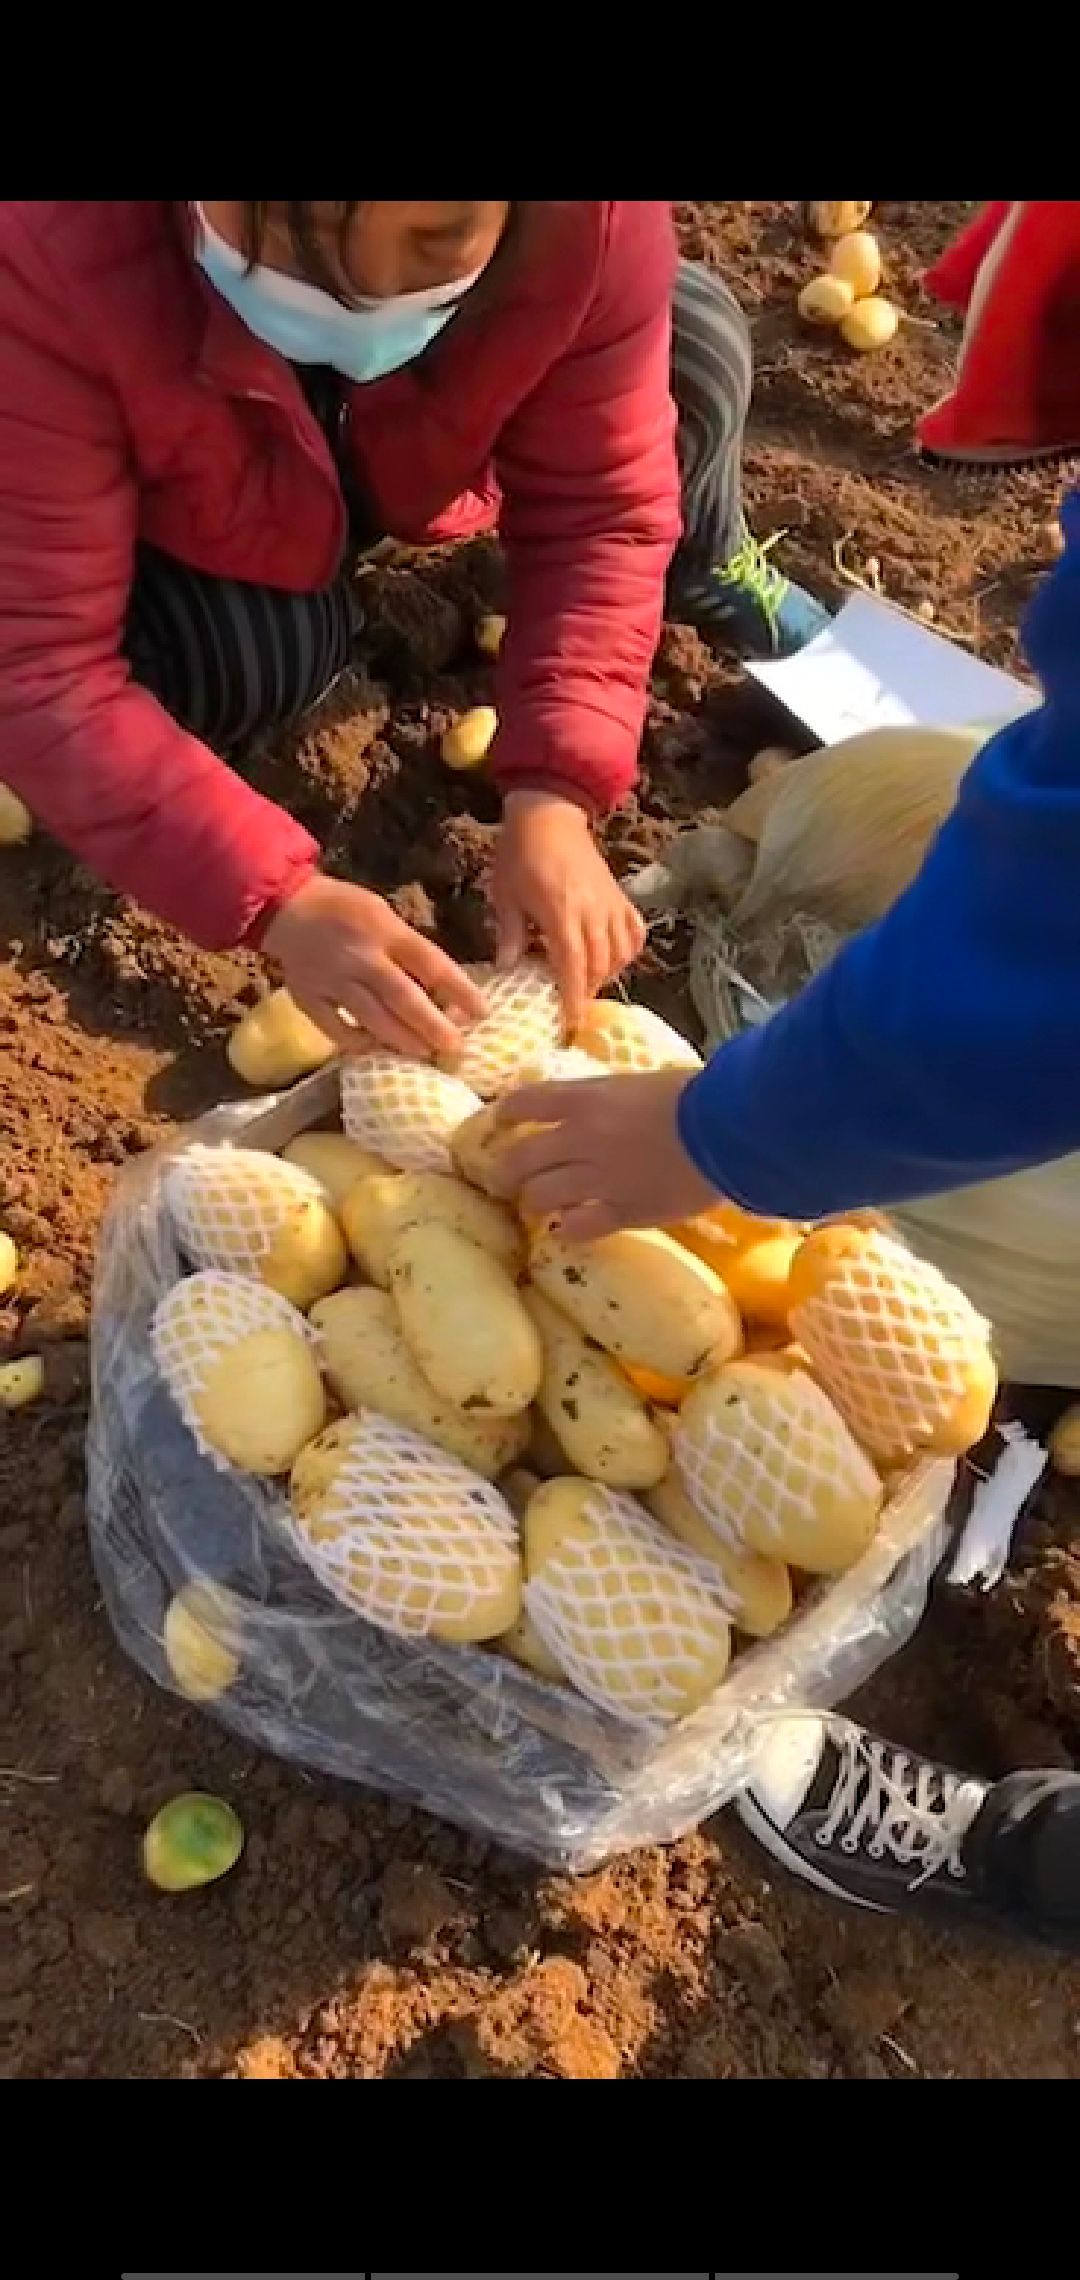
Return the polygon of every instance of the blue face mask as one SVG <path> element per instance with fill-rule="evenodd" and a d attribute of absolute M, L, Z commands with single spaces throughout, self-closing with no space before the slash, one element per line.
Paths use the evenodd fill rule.
<path fill-rule="evenodd" d="M 196 258 L 205 275 L 255 336 L 293 363 L 328 367 L 358 384 L 376 380 L 416 359 L 448 324 L 483 271 L 448 285 L 344 307 L 325 291 L 307 282 L 263 266 L 248 271 L 245 258 L 214 229 L 198 206 L 200 237 Z"/>

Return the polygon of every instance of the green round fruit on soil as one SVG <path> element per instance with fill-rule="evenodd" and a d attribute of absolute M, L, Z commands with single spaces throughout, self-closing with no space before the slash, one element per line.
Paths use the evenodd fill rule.
<path fill-rule="evenodd" d="M 207 1793 L 190 1792 L 179 1795 L 160 1808 L 147 1827 L 143 1840 L 143 1867 L 148 1880 L 163 1891 L 174 1893 L 200 1887 L 225 1875 L 236 1865 L 244 1845 L 244 1831 L 238 1816 L 227 1803 Z"/>

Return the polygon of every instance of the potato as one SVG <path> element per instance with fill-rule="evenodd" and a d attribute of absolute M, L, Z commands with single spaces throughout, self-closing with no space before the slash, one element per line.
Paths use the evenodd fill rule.
<path fill-rule="evenodd" d="M 500 1491 L 423 1438 L 372 1412 L 339 1421 L 298 1457 L 290 1483 L 289 1506 L 297 1548 L 328 1591 L 378 1627 L 401 1637 L 433 1637 L 455 1643 L 484 1642 L 505 1633 L 516 1622 L 521 1608 L 521 1560 L 515 1519 Z"/>
<path fill-rule="evenodd" d="M 300 1134 L 280 1151 L 282 1160 L 297 1165 L 317 1181 L 330 1208 L 338 1215 L 346 1196 L 361 1177 L 385 1173 L 390 1169 L 384 1159 L 361 1147 L 341 1132 L 311 1131 Z"/>
<path fill-rule="evenodd" d="M 809 202 L 807 210 L 810 225 L 816 234 L 827 239 L 839 239 L 860 229 L 872 210 L 872 202 Z"/>
<path fill-rule="evenodd" d="M 320 1432 L 326 1420 L 326 1397 L 304 1320 L 285 1300 L 256 1282 L 208 1269 L 175 1284 L 157 1304 L 150 1331 L 155 1363 L 186 1424 L 204 1450 L 238 1468 L 271 1478 L 288 1470 L 302 1446 Z"/>
<path fill-rule="evenodd" d="M 799 1232 L 793 1222 L 756 1216 L 733 1204 L 721 1203 L 688 1220 L 673 1224 L 666 1231 L 683 1246 L 702 1259 L 724 1278 L 738 1250 L 748 1244 Z"/>
<path fill-rule="evenodd" d="M 743 1360 L 714 1372 L 690 1393 L 673 1425 L 672 1442 L 676 1475 L 691 1503 L 725 1543 L 819 1575 L 841 1572 L 862 1554 L 876 1533 L 884 1493 L 880 1478 L 821 1387 L 801 1372 L 784 1373 L 765 1362 Z"/>
<path fill-rule="evenodd" d="M 833 246 L 829 264 L 830 273 L 848 283 L 855 298 L 859 299 L 875 294 L 881 280 L 882 266 L 878 241 L 870 231 L 854 231 L 840 238 Z"/>
<path fill-rule="evenodd" d="M 695 1049 L 660 1017 L 643 1006 L 612 999 L 597 999 L 591 1003 L 571 1039 L 572 1046 L 584 1051 L 611 1069 L 646 1071 L 669 1067 L 698 1069 L 704 1064 Z"/>
<path fill-rule="evenodd" d="M 498 715 L 492 706 L 479 706 L 463 714 L 444 733 L 441 744 L 441 756 L 445 765 L 453 770 L 466 772 L 481 766 L 486 759 L 498 729 Z"/>
<path fill-rule="evenodd" d="M 15 1244 L 12 1239 L 6 1232 L 0 1231 L 0 1296 L 7 1292 L 15 1280 L 19 1270 L 19 1255 Z"/>
<path fill-rule="evenodd" d="M 690 1390 L 693 1380 L 665 1376 L 660 1373 L 640 1367 L 624 1363 L 619 1366 L 633 1388 L 646 1402 L 668 1409 L 677 1408 Z"/>
<path fill-rule="evenodd" d="M 346 1057 L 341 1070 L 342 1121 L 346 1134 L 364 1148 L 374 1152 L 396 1169 L 452 1171 L 449 1141 L 456 1128 L 480 1107 L 479 1096 L 457 1076 L 389 1051 Z"/>
<path fill-rule="evenodd" d="M 691 1503 L 673 1470 L 658 1485 L 646 1493 L 642 1500 L 654 1518 L 690 1549 L 714 1565 L 719 1572 L 722 1589 L 728 1596 L 733 1624 L 749 1636 L 766 1637 L 778 1629 L 790 1616 L 793 1600 L 790 1572 L 781 1560 L 746 1551 L 737 1550 L 724 1543 Z"/>
<path fill-rule="evenodd" d="M 708 1366 L 728 1359 L 740 1349 L 742 1334 L 737 1308 L 720 1276 L 670 1237 L 656 1230 L 621 1230 L 589 1244 L 573 1244 L 547 1226 L 536 1237 L 531 1250 L 530 1279 L 588 1335 L 622 1363 L 657 1371 L 665 1377 L 694 1379 Z"/>
<path fill-rule="evenodd" d="M 163 1892 L 176 1893 L 201 1887 L 230 1872 L 240 1857 L 244 1843 L 243 1826 L 234 1810 L 224 1801 L 208 1793 L 188 1792 L 174 1797 L 159 1809 L 143 1833 L 142 1862 L 146 1879 Z"/>
<path fill-rule="evenodd" d="M 527 1613 L 523 1610 L 514 1624 L 505 1632 L 491 1641 L 491 1645 L 497 1652 L 508 1657 L 547 1681 L 561 1684 L 565 1682 L 565 1674 L 555 1657 L 544 1644 Z"/>
<path fill-rule="evenodd" d="M 860 352 L 867 352 L 887 345 L 896 335 L 899 325 L 899 314 L 895 307 L 884 297 L 871 296 L 857 301 L 840 321 L 839 330 L 842 338 L 848 346 Z"/>
<path fill-rule="evenodd" d="M 485 656 L 494 657 L 499 654 L 507 629 L 507 620 L 505 616 L 495 613 L 489 613 L 479 618 L 475 625 L 474 636 L 478 650 Z"/>
<path fill-rule="evenodd" d="M 816 326 L 831 326 L 836 324 L 854 304 L 854 288 L 846 278 L 823 273 L 809 281 L 799 293 L 797 304 L 799 316 L 806 322 Z"/>
<path fill-rule="evenodd" d="M 1080 1475 L 1080 1404 L 1073 1403 L 1058 1418 L 1048 1437 L 1048 1448 L 1052 1465 L 1060 1475 L 1071 1478 Z"/>
<path fill-rule="evenodd" d="M 558 985 L 545 963 L 539 957 L 523 957 L 511 969 L 499 970 L 489 964 L 466 966 L 465 971 L 481 990 L 488 1010 L 462 1036 L 460 1049 L 451 1057 L 439 1056 L 436 1064 L 471 1087 L 483 1099 L 504 1093 L 519 1078 L 521 1069 L 557 1050 L 564 1040 L 564 1022 Z"/>
<path fill-rule="evenodd" d="M 232 1685 L 239 1673 L 238 1634 L 238 1601 L 224 1587 L 210 1582 L 199 1581 L 186 1584 L 172 1599 L 165 1615 L 163 1645 L 168 1666 L 180 1689 L 192 1701 L 203 1702 L 216 1699 Z"/>
<path fill-rule="evenodd" d="M 465 1119 L 451 1136 L 450 1151 L 456 1168 L 470 1183 L 494 1198 L 502 1194 L 499 1165 L 504 1150 L 512 1143 L 543 1128 L 534 1121 L 500 1126 L 498 1102 L 490 1102 Z M 542 1082 L 560 1083 L 585 1079 L 593 1080 L 612 1072 L 599 1065 L 592 1056 L 573 1048 L 558 1048 L 517 1071 L 514 1089 Z"/>
<path fill-rule="evenodd" d="M 30 838 L 33 828 L 33 819 L 30 811 L 22 800 L 7 785 L 0 783 L 0 846 L 23 844 Z"/>
<path fill-rule="evenodd" d="M 453 1226 L 428 1221 L 406 1229 L 395 1242 L 390 1261 L 391 1288 L 398 1308 L 403 1334 L 424 1375 L 439 1394 L 458 1407 L 489 1417 L 510 1417 L 527 1409 L 539 1391 L 544 1362 L 540 1338 L 507 1267 Z"/>
<path fill-rule="evenodd" d="M 402 1336 L 396 1304 L 388 1292 L 370 1287 L 338 1291 L 314 1306 L 309 1319 L 317 1334 L 324 1372 L 334 1394 L 348 1410 L 372 1409 L 422 1435 L 483 1476 L 493 1479 L 523 1454 L 528 1438 L 527 1418 L 489 1419 L 455 1408 L 434 1393 Z"/>
<path fill-rule="evenodd" d="M 0 1410 L 11 1411 L 28 1406 L 39 1398 L 44 1391 L 45 1379 L 44 1361 L 40 1355 L 30 1354 L 0 1364 Z"/>
<path fill-rule="evenodd" d="M 525 1612 L 549 1654 L 584 1695 L 611 1713 L 648 1729 L 682 1716 L 708 1698 L 725 1675 L 730 1655 L 730 1618 L 714 1567 L 670 1539 L 632 1498 L 590 1482 L 566 1477 L 545 1483 L 532 1499 L 525 1516 Z"/>
<path fill-rule="evenodd" d="M 723 1277 L 743 1315 L 749 1321 L 781 1327 L 786 1323 L 789 1300 L 789 1271 L 802 1239 L 796 1234 L 769 1236 L 737 1247 L 722 1270 Z"/>
<path fill-rule="evenodd" d="M 390 1258 L 397 1240 L 411 1227 L 436 1224 L 450 1227 L 516 1274 L 524 1263 L 525 1246 L 521 1231 L 508 1207 L 480 1194 L 454 1175 L 430 1172 L 374 1174 L 364 1178 L 350 1191 L 342 1208 L 342 1220 L 352 1256 L 379 1288 L 390 1288 Z"/>
<path fill-rule="evenodd" d="M 256 1149 L 198 1144 L 188 1146 L 165 1173 L 165 1198 L 182 1249 L 197 1267 L 251 1275 L 301 1309 L 342 1283 L 348 1262 L 343 1235 L 318 1183 L 306 1170 Z"/>
<path fill-rule="evenodd" d="M 283 986 L 272 991 L 245 1013 L 228 1040 L 226 1052 L 230 1065 L 243 1082 L 263 1090 L 288 1085 L 322 1066 L 334 1056 L 337 1048 L 300 1008 Z"/>
<path fill-rule="evenodd" d="M 642 1489 L 660 1481 L 669 1464 L 669 1442 L 615 1362 L 582 1333 L 572 1321 L 538 1290 L 525 1286 L 521 1295 L 542 1340 L 544 1365 L 537 1401 L 573 1469 L 613 1488 Z"/>

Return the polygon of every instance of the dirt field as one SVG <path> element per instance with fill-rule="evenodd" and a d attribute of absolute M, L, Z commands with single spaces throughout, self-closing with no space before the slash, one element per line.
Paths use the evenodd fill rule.
<path fill-rule="evenodd" d="M 47 1401 L 0 1424 L 0 1634 L 5 1670 L 5 1949 L 1 2003 L 5 2073 L 32 2076 L 892 2076 L 1075 2076 L 1080 2069 L 1080 1970 L 1051 1960 L 838 1914 L 768 1878 L 728 1818 L 665 1852 L 644 1852 L 579 1882 L 530 1877 L 497 1853 L 404 1810 L 306 1779 L 241 1751 L 199 1712 L 152 1693 L 115 1650 L 88 1570 L 81 1496 L 87 1309 L 96 1220 L 119 1169 L 167 1129 L 229 1090 L 220 1038 L 254 988 L 251 960 L 200 956 L 116 901 L 42 839 L 0 861 L 0 1158 L 3 1216 L 27 1263 L 0 1323 L 0 1350 L 46 1349 Z M 877 213 L 891 282 L 914 323 L 883 354 L 860 361 L 798 332 L 791 304 L 811 265 L 790 206 L 684 207 L 685 249 L 717 265 L 753 316 L 759 375 L 745 477 L 756 530 L 790 532 L 781 559 L 827 598 L 841 598 L 832 550 L 846 534 L 854 567 L 876 555 L 887 592 L 970 637 L 993 662 L 1013 663 L 1016 620 L 1048 557 L 1062 474 L 986 482 L 918 469 L 910 455 L 911 421 L 938 393 L 958 329 L 921 303 L 916 274 L 964 216 L 962 206 L 884 205 Z M 260 763 L 257 779 L 326 839 L 335 868 L 388 890 L 401 912 L 461 953 L 484 943 L 483 881 L 495 811 L 490 793 L 443 773 L 434 746 L 449 709 L 488 694 L 488 670 L 472 660 L 469 618 L 499 595 L 496 555 L 476 546 L 453 558 L 367 573 L 372 663 L 296 749 Z M 1026 1529 L 1014 1573 L 988 1601 L 941 1590 L 918 1639 L 872 1691 L 871 1707 L 898 1737 L 954 1753 L 979 1769 L 1075 1760 L 1080 1742 L 1080 1550 L 1065 1548 L 1077 1505 L 1055 1490 Z M 729 798 L 773 724 L 744 684 L 683 629 L 668 628 L 656 664 L 640 794 L 607 835 L 622 867 Z M 181 1902 L 153 1897 L 137 1872 L 140 1825 L 168 1794 L 195 1785 L 234 1800 L 249 1831 L 242 1867 L 220 1886 Z M 654 1002 L 671 1002 L 672 978 L 651 971 Z"/>

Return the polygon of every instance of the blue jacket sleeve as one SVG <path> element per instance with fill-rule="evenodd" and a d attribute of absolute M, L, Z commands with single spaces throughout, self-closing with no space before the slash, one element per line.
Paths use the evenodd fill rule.
<path fill-rule="evenodd" d="M 994 1177 L 1080 1149 L 1080 494 L 1073 494 L 1063 516 L 1067 549 L 1032 603 L 1024 630 L 1026 650 L 1043 686 L 1042 706 L 996 734 L 963 779 L 957 805 L 909 889 L 880 922 L 849 942 L 826 971 L 768 1023 L 723 1047 L 681 1098 L 682 1141 L 700 1170 L 731 1199 L 760 1212 L 808 1219 L 864 1205 L 887 1204 Z"/>

